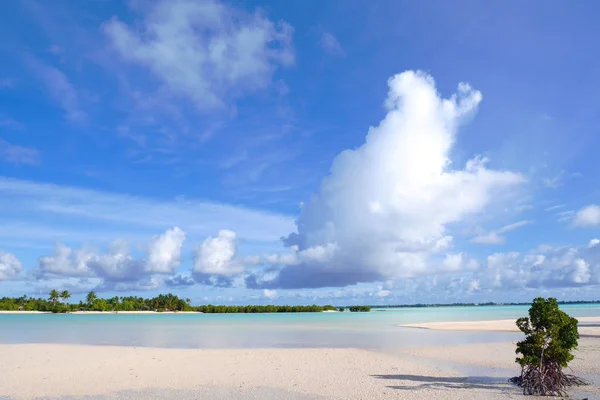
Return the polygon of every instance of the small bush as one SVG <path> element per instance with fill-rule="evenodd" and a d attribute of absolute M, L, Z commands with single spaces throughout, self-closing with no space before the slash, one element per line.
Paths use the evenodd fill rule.
<path fill-rule="evenodd" d="M 510 380 L 523 388 L 523 393 L 529 395 L 554 396 L 566 396 L 566 390 L 567 386 L 587 384 L 582 380 L 572 375 L 564 374 L 563 370 L 574 357 L 572 351 L 577 347 L 579 336 L 577 327 L 578 321 L 559 309 L 556 299 L 539 297 L 534 300 L 529 312 L 529 317 L 520 318 L 516 321 L 516 325 L 526 336 L 524 340 L 518 342 L 516 352 L 519 356 L 515 360 L 522 367 L 521 375 Z"/>
<path fill-rule="evenodd" d="M 57 305 L 50 306 L 48 310 L 49 311 L 52 313 L 65 313 L 69 312 L 69 310 L 66 305 L 60 304 L 55 304 Z"/>
<path fill-rule="evenodd" d="M 369 306 L 350 306 L 349 309 L 352 312 L 369 312 L 371 309 L 371 307 Z"/>

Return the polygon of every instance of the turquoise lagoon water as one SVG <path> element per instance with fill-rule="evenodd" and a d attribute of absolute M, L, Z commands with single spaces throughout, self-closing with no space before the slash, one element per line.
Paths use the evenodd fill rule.
<path fill-rule="evenodd" d="M 369 313 L 244 314 L 92 314 L 88 315 L 74 314 L 53 315 L 49 314 L 0 314 L 0 343 L 55 343 L 187 348 L 287 348 L 310 347 L 354 347 L 372 349 L 407 347 L 428 345 L 517 340 L 522 336 L 515 333 L 442 332 L 397 327 L 402 324 L 438 321 L 452 321 L 514 319 L 527 315 L 528 306 L 501 306 L 485 307 L 403 308 L 376 310 Z M 566 312 L 575 317 L 600 316 L 600 304 L 561 306 Z"/>

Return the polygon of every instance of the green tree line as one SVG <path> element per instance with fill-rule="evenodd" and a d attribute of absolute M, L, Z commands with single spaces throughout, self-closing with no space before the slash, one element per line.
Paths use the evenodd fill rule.
<path fill-rule="evenodd" d="M 237 306 L 213 305 L 209 304 L 209 305 L 194 307 L 195 311 L 206 313 L 288 313 L 311 312 L 333 311 L 338 309 L 331 305 L 320 306 L 316 305 L 302 306 L 278 305 L 257 305 Z"/>
<path fill-rule="evenodd" d="M 67 302 L 72 295 L 66 290 L 60 291 L 52 290 L 47 298 L 37 298 L 25 296 L 14 298 L 4 297 L 0 299 L 0 310 L 17 311 L 35 311 L 61 313 L 80 311 L 98 311 L 107 312 L 130 311 L 192 311 L 206 313 L 289 313 L 335 311 L 335 310 L 344 311 L 344 307 L 337 308 L 331 305 L 320 306 L 316 305 L 303 306 L 299 305 L 247 305 L 243 306 L 221 305 L 206 305 L 192 306 L 189 299 L 184 299 L 172 294 L 161 294 L 152 298 L 146 298 L 134 296 L 128 296 L 105 298 L 101 298 L 94 291 L 88 293 L 84 301 L 73 303 Z M 353 312 L 362 311 L 371 311 L 369 306 L 353 306 L 348 309 Z"/>
<path fill-rule="evenodd" d="M 190 306 L 190 299 L 182 299 L 175 295 L 171 294 L 162 294 L 152 298 L 145 298 L 133 296 L 129 296 L 105 298 L 98 297 L 95 292 L 89 292 L 86 297 L 86 301 L 81 301 L 77 303 L 68 303 L 68 300 L 71 296 L 68 291 L 62 291 L 52 290 L 47 299 L 24 296 L 16 298 L 12 298 L 6 297 L 0 298 L 0 310 L 17 311 L 21 310 L 26 311 L 35 311 L 59 313 L 81 311 L 195 311 L 194 307 Z"/>

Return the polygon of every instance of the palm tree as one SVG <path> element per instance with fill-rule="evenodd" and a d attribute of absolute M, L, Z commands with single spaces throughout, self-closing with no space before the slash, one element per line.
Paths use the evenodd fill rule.
<path fill-rule="evenodd" d="M 118 311 L 119 305 L 119 298 L 120 297 L 116 296 L 109 300 L 109 302 L 113 308 L 112 310 L 114 311 Z"/>
<path fill-rule="evenodd" d="M 56 289 L 52 289 L 49 295 L 49 300 L 55 305 L 58 300 L 58 299 L 60 296 L 57 290 Z"/>
<path fill-rule="evenodd" d="M 86 299 L 88 306 L 88 307 L 92 307 L 93 304 L 97 298 L 96 292 L 92 291 L 88 293 Z"/>
<path fill-rule="evenodd" d="M 71 296 L 71 295 L 68 290 L 65 290 L 60 293 L 60 298 L 64 299 L 63 300 L 65 305 L 67 305 L 67 301 Z"/>

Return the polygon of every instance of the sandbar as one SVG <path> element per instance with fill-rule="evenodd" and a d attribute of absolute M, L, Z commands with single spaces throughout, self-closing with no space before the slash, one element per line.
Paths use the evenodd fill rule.
<path fill-rule="evenodd" d="M 462 321 L 430 322 L 398 325 L 401 327 L 426 329 L 444 331 L 460 331 L 483 332 L 519 332 L 514 319 L 506 319 L 502 320 L 476 321 Z M 588 336 L 595 337 L 600 337 L 600 317 L 579 317 L 578 320 L 580 324 L 579 329 L 580 336 L 584 337 Z"/>

